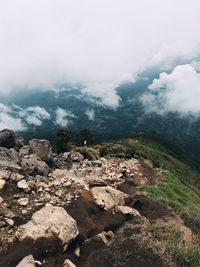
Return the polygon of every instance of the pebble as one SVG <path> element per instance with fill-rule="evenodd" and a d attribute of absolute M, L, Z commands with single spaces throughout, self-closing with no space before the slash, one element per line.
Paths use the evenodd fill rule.
<path fill-rule="evenodd" d="M 27 206 L 29 202 L 29 199 L 27 198 L 20 198 L 19 200 L 18 198 L 18 203 L 22 206 Z"/>

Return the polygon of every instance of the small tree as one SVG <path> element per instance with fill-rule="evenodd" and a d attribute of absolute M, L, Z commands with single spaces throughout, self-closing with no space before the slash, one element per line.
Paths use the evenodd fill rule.
<path fill-rule="evenodd" d="M 68 128 L 59 128 L 57 131 L 54 141 L 55 149 L 57 153 L 67 152 L 65 151 L 69 150 L 69 143 L 71 140 L 71 130 Z"/>
<path fill-rule="evenodd" d="M 84 129 L 81 129 L 78 135 L 78 144 L 82 146 L 83 145 L 90 145 L 92 142 L 92 134 L 91 130 L 87 128 L 82 128 Z"/>

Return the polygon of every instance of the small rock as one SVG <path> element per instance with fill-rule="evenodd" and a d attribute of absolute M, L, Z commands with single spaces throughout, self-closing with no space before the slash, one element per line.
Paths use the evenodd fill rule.
<path fill-rule="evenodd" d="M 127 206 L 119 206 L 115 207 L 116 211 L 120 212 L 124 215 L 133 215 L 134 217 L 136 216 L 141 217 L 140 213 L 135 209 Z"/>
<path fill-rule="evenodd" d="M 0 204 L 3 203 L 3 199 L 4 198 L 0 197 Z"/>
<path fill-rule="evenodd" d="M 27 206 L 29 201 L 29 199 L 27 198 L 21 198 L 17 200 L 20 205 L 23 206 Z"/>
<path fill-rule="evenodd" d="M 94 160 L 96 161 L 92 161 L 92 163 L 94 166 L 98 166 L 98 167 L 102 166 L 102 164 L 101 160 Z"/>
<path fill-rule="evenodd" d="M 17 183 L 17 187 L 24 190 L 29 188 L 28 183 L 27 184 L 26 180 L 22 179 L 24 180 L 22 180 Z"/>
<path fill-rule="evenodd" d="M 6 181 L 2 179 L 0 179 L 0 190 L 3 189 L 6 183 Z"/>
<path fill-rule="evenodd" d="M 21 211 L 23 215 L 27 214 L 27 210 L 23 210 Z"/>
<path fill-rule="evenodd" d="M 78 152 L 72 152 L 70 156 L 72 161 L 77 162 L 83 162 L 84 158 L 82 154 Z"/>
<path fill-rule="evenodd" d="M 85 179 L 86 183 L 89 183 L 87 184 L 91 187 L 100 186 L 106 186 L 106 182 L 102 179 L 98 177 L 89 177 Z"/>
<path fill-rule="evenodd" d="M 11 171 L 7 170 L 0 170 L 0 179 L 6 180 L 10 180 L 9 179 L 11 175 Z"/>
<path fill-rule="evenodd" d="M 75 265 L 68 259 L 66 259 L 63 265 L 63 267 L 76 267 L 76 265 Z"/>
<path fill-rule="evenodd" d="M 18 173 L 12 173 L 10 177 L 10 179 L 16 182 L 17 182 L 24 179 L 24 176 Z"/>
<path fill-rule="evenodd" d="M 36 265 L 35 266 L 35 261 L 32 255 L 28 255 L 30 256 L 27 256 L 21 261 L 20 262 L 16 267 L 35 267 Z"/>
<path fill-rule="evenodd" d="M 14 220 L 10 219 L 6 219 L 6 221 L 10 226 L 14 226 Z"/>

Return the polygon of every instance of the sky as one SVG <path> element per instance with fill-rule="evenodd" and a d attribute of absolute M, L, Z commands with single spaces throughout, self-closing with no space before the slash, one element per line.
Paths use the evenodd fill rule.
<path fill-rule="evenodd" d="M 200 56 L 200 0 L 194 0 L 143 0 L 137 1 L 127 0 L 19 0 L 0 0 L 0 95 L 9 95 L 20 90 L 54 90 L 57 85 L 66 83 L 81 84 L 83 93 L 93 96 L 100 97 L 105 105 L 116 108 L 121 100 L 114 89 L 123 83 L 136 81 L 139 73 L 152 66 L 159 65 L 161 69 L 160 78 L 149 85 L 149 92 L 148 101 L 152 100 L 154 102 L 163 99 L 163 110 L 173 110 L 177 108 L 180 112 L 200 112 L 198 102 L 200 95 L 199 63 L 193 61 Z M 174 66 L 170 74 L 162 73 L 162 69 L 170 68 L 177 59 L 188 60 L 189 64 L 181 66 Z M 57 113 L 61 118 L 62 123 L 66 124 L 64 113 L 58 109 Z M 152 93 L 159 90 L 159 99 Z M 94 115 L 90 112 L 88 116 L 92 119 Z M 165 92 L 160 92 L 160 88 L 165 88 Z M 190 81 L 194 87 L 190 88 Z M 188 94 L 191 89 L 193 94 Z M 35 117 L 35 123 L 39 123 Z"/>

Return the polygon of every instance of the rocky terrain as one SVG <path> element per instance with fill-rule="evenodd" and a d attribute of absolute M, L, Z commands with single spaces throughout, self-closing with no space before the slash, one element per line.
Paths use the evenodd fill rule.
<path fill-rule="evenodd" d="M 171 208 L 158 200 L 152 198 L 140 188 L 148 186 L 156 186 L 158 177 L 162 169 L 150 166 L 143 158 L 137 157 L 126 158 L 112 157 L 101 157 L 91 160 L 87 159 L 75 149 L 58 155 L 53 153 L 49 141 L 34 139 L 25 145 L 23 139 L 9 130 L 2 130 L 0 134 L 0 266 L 9 267 L 17 266 L 22 267 L 44 266 L 53 267 L 94 266 L 136 266 L 140 267 L 183 266 L 166 252 L 164 244 L 167 238 L 173 234 L 171 230 L 175 229 L 181 233 L 184 242 L 190 242 L 193 238 L 193 233 L 184 223 L 178 214 Z"/>

